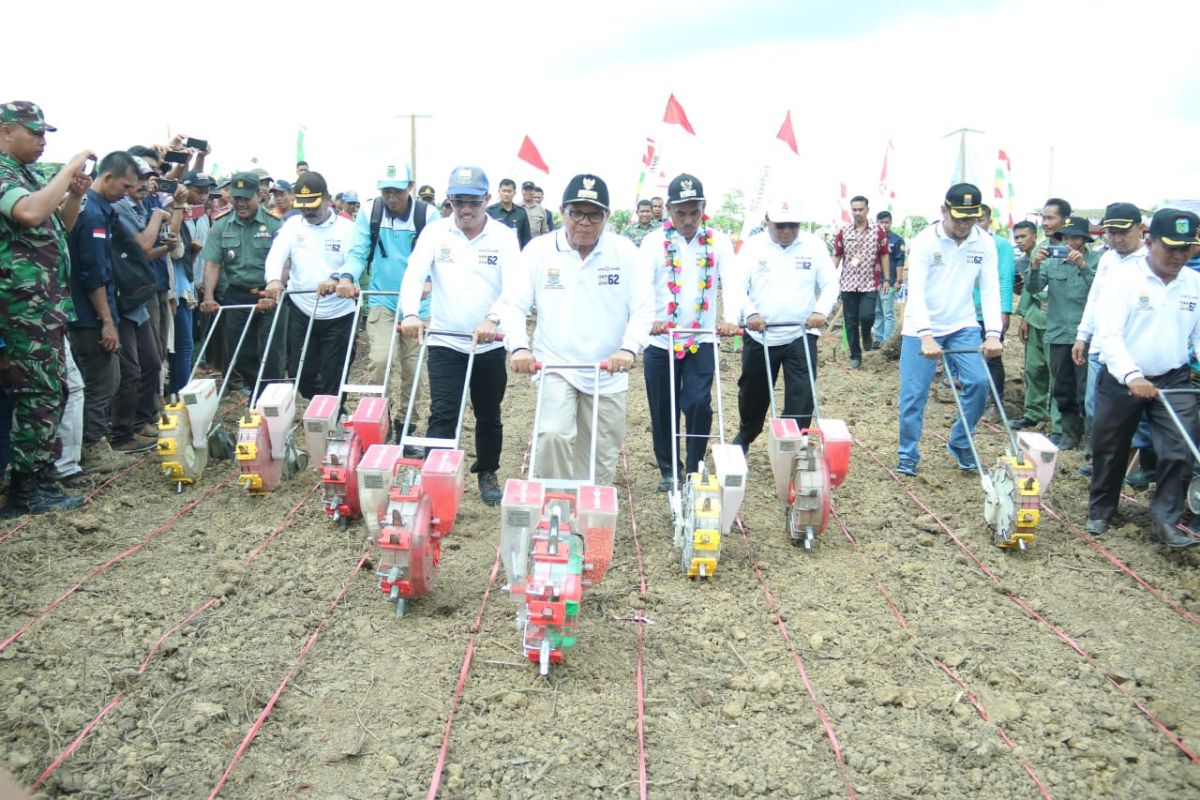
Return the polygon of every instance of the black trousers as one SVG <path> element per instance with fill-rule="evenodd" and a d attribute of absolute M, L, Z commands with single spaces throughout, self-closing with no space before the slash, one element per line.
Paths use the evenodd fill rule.
<path fill-rule="evenodd" d="M 763 346 L 747 335 L 743 340 L 742 372 L 738 382 L 739 389 L 738 398 L 740 423 L 737 441 L 745 448 L 761 434 L 770 404 L 770 396 L 781 367 L 785 383 L 783 417 L 796 418 L 801 429 L 810 426 L 813 409 L 813 392 L 803 349 L 807 344 L 814 377 L 817 369 L 817 337 L 807 334 L 787 344 L 771 346 L 769 350 L 771 373 L 771 383 L 767 383 Z"/>
<path fill-rule="evenodd" d="M 499 468 L 503 437 L 501 406 L 507 383 L 506 350 L 501 348 L 476 354 L 470 378 L 470 399 L 476 422 L 475 430 L 476 460 L 471 468 L 471 472 L 495 472 Z M 466 376 L 468 354 L 445 346 L 429 346 L 428 351 L 429 388 L 431 401 L 427 437 L 454 438 Z"/>
<path fill-rule="evenodd" d="M 985 359 L 985 363 L 992 380 L 1003 402 L 1004 390 L 1006 375 L 1003 362 L 1003 357 L 998 357 L 993 359 Z M 985 339 L 987 334 L 984 323 L 981 320 L 980 324 L 981 332 L 981 336 Z M 1001 342 L 1005 341 L 1005 336 L 1002 331 L 1000 337 Z M 989 400 L 994 398 L 989 388 L 988 395 Z"/>
<path fill-rule="evenodd" d="M 850 351 L 850 357 L 861 359 L 863 351 L 862 346 L 864 342 L 869 345 L 872 341 L 872 331 L 878 295 L 878 291 L 864 292 L 842 291 L 841 296 L 845 329 Z"/>
<path fill-rule="evenodd" d="M 353 362 L 353 340 L 354 332 L 351 327 L 353 313 L 330 319 L 317 319 L 313 321 L 313 328 L 304 362 L 302 374 L 298 374 L 301 354 L 310 317 L 293 304 L 288 317 L 288 373 L 294 378 L 298 378 L 299 393 L 308 400 L 317 395 L 336 395 L 340 387 L 342 374 L 347 348 L 351 349 L 350 357 Z"/>
<path fill-rule="evenodd" d="M 139 325 L 127 319 L 122 319 L 118 322 L 120 381 L 114 400 L 112 415 L 112 437 L 115 443 L 131 438 L 135 428 L 155 422 L 160 408 L 161 361 L 156 346 L 153 327 L 149 321 Z"/>
<path fill-rule="evenodd" d="M 1071 357 L 1072 344 L 1049 344 L 1052 383 L 1052 396 L 1063 419 L 1063 433 L 1070 433 L 1078 438 L 1082 438 L 1083 430 L 1084 402 L 1086 391 L 1088 365 L 1076 366 Z"/>
<path fill-rule="evenodd" d="M 256 310 L 237 309 L 223 312 L 221 325 L 223 329 L 216 334 L 224 338 L 223 350 L 231 358 L 249 317 L 253 318 L 236 362 L 230 366 L 242 380 L 244 386 L 252 387 L 266 351 L 266 344 L 275 311 L 263 313 Z M 264 382 L 283 379 L 284 373 L 287 332 L 281 327 L 277 327 L 270 351 L 266 356 L 263 372 Z M 252 292 L 243 288 L 228 287 L 219 302 L 223 305 L 240 305 L 257 302 L 259 298 L 257 291 Z"/>
<path fill-rule="evenodd" d="M 1144 411 L 1150 424 L 1153 447 L 1157 457 L 1157 489 L 1150 507 L 1151 519 L 1174 527 L 1180 520 L 1193 465 L 1191 453 L 1159 399 L 1148 401 L 1137 399 L 1106 370 L 1098 377 L 1093 425 L 1093 467 L 1088 515 L 1090 519 L 1110 520 L 1116 512 L 1122 484 L 1126 471 L 1132 438 Z M 1197 398 L 1195 394 L 1171 394 L 1166 396 L 1193 440 L 1200 434 Z M 1186 365 L 1149 380 L 1161 389 L 1191 388 L 1189 367 Z"/>
<path fill-rule="evenodd" d="M 668 478 L 672 473 L 672 454 L 681 476 L 697 471 L 706 451 L 712 424 L 711 390 L 714 377 L 713 343 L 699 343 L 697 353 L 686 352 L 685 358 L 677 359 L 667 349 L 651 346 L 643 351 L 644 366 L 643 370 L 652 428 L 652 437 L 656 461 L 661 475 Z M 676 427 L 678 431 L 680 411 L 686 419 L 686 433 L 685 464 L 679 465 L 679 444 L 671 440 L 671 414 L 675 413 Z M 676 406 L 672 411 L 670 400 L 670 362 L 674 359 L 675 394 Z"/>

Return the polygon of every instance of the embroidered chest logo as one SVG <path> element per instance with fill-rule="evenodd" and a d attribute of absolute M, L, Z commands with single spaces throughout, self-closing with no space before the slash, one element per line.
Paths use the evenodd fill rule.
<path fill-rule="evenodd" d="M 561 274 L 559 268 L 549 268 L 547 271 L 546 282 L 543 288 L 548 288 L 559 289 L 564 288 L 561 282 Z"/>

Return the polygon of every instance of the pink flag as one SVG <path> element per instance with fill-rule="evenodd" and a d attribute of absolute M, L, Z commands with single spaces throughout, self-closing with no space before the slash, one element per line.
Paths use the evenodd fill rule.
<path fill-rule="evenodd" d="M 793 153 L 798 155 L 798 147 L 794 132 L 790 115 L 790 109 L 785 113 L 785 118 L 776 137 L 786 143 Z"/>
<path fill-rule="evenodd" d="M 547 174 L 549 173 L 549 169 L 538 150 L 528 135 L 526 135 L 520 147 L 518 154 L 518 158 Z"/>
<path fill-rule="evenodd" d="M 663 122 L 671 124 L 678 124 L 690 134 L 695 135 L 695 132 L 683 108 L 672 93 L 669 98 L 664 115 Z"/>

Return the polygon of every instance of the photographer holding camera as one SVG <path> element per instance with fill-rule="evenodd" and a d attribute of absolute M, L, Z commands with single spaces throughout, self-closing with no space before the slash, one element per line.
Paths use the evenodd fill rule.
<path fill-rule="evenodd" d="M 1100 257 L 1086 246 L 1093 241 L 1088 220 L 1081 216 L 1068 216 L 1063 220 L 1061 229 L 1051 235 L 1053 241 L 1038 249 L 1031 260 L 1025 289 L 1032 293 L 1045 292 L 1046 331 L 1045 338 L 1049 351 L 1053 398 L 1061 417 L 1062 435 L 1058 443 L 1060 450 L 1073 450 L 1083 441 L 1085 430 L 1083 409 L 1088 367 L 1075 365 L 1071 352 Z"/>

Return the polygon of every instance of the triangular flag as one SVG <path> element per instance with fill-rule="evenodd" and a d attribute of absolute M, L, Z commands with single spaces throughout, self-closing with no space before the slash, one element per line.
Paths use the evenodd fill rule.
<path fill-rule="evenodd" d="M 547 174 L 549 173 L 549 169 L 538 150 L 527 134 L 523 140 L 518 153 L 518 158 Z"/>
<path fill-rule="evenodd" d="M 785 118 L 778 133 L 776 138 L 786 143 L 793 153 L 798 154 L 798 147 L 792 124 L 790 113 L 790 109 L 785 113 Z"/>
<path fill-rule="evenodd" d="M 683 108 L 672 93 L 669 98 L 666 108 L 663 120 L 664 123 L 675 124 L 679 125 L 690 134 L 695 135 L 695 132 Z"/>

